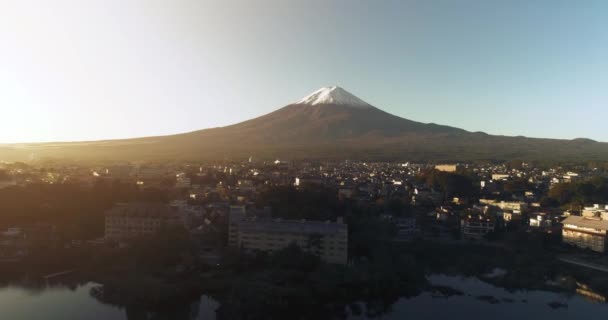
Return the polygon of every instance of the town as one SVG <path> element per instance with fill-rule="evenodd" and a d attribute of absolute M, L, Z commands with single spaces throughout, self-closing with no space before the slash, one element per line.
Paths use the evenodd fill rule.
<path fill-rule="evenodd" d="M 394 241 L 407 241 L 420 236 L 427 239 L 488 241 L 512 230 L 549 234 L 559 238 L 564 244 L 600 253 L 606 252 L 606 232 L 608 228 L 608 169 L 598 164 L 548 167 L 541 169 L 524 162 L 496 164 L 445 164 L 340 162 L 304 161 L 256 161 L 249 157 L 248 161 L 204 164 L 132 164 L 126 163 L 87 167 L 78 165 L 46 167 L 31 166 L 23 163 L 0 163 L 0 192 L 6 194 L 35 185 L 70 185 L 94 190 L 101 185 L 120 184 L 163 196 L 146 200 L 113 203 L 111 209 L 104 211 L 103 235 L 94 234 L 66 239 L 60 244 L 75 243 L 128 245 L 130 239 L 152 234 L 168 224 L 180 225 L 191 234 L 211 234 L 218 239 L 212 249 L 221 250 L 221 244 L 249 250 L 274 251 L 295 243 L 302 246 L 309 235 L 320 235 L 330 251 L 321 253 L 329 262 L 347 264 L 347 227 L 342 218 L 322 221 L 314 214 L 293 219 L 274 218 L 272 206 L 258 207 L 260 196 L 274 188 L 331 190 L 338 201 L 351 201 L 360 206 L 381 207 L 378 217 L 395 225 Z M 21 217 L 9 207 L 4 207 L 1 258 L 6 261 L 28 255 L 28 243 L 41 238 L 45 241 L 55 236 L 58 226 L 43 220 L 17 222 Z"/>
<path fill-rule="evenodd" d="M 3 162 L 0 167 L 0 268 L 12 279 L 23 273 L 45 276 L 76 270 L 108 288 L 124 285 L 126 276 L 131 280 L 143 274 L 154 275 L 156 283 L 136 282 L 138 287 L 167 292 L 214 292 L 228 318 L 233 316 L 235 300 L 253 298 L 228 296 L 223 288 L 256 276 L 255 266 L 267 271 L 270 265 L 283 271 L 301 268 L 308 256 L 318 260 L 314 271 L 341 277 L 349 271 L 360 272 L 386 259 L 393 261 L 387 265 L 373 267 L 384 277 L 394 277 L 397 288 L 390 300 L 417 291 L 426 271 L 435 268 L 431 262 L 441 256 L 440 272 L 448 272 L 447 267 L 479 275 L 495 270 L 519 270 L 517 264 L 538 265 L 535 272 L 523 269 L 493 280 L 506 286 L 546 288 L 548 282 L 561 290 L 570 290 L 603 302 L 608 291 L 605 274 L 608 270 L 606 251 L 608 222 L 608 166 L 603 163 L 548 165 L 518 161 L 505 162 L 447 163 L 258 160 L 252 157 L 243 160 L 205 163 L 153 163 L 63 164 L 56 162 L 31 164 Z M 365 279 L 354 280 L 361 288 L 375 285 L 371 269 Z M 388 287 L 380 287 L 374 296 L 387 297 Z M 275 297 L 266 297 L 264 302 L 276 310 Z M 297 282 L 288 284 L 296 289 L 305 285 Z M 347 299 L 361 299 L 363 291 Z M 171 283 L 166 287 L 159 286 L 159 281 Z M 324 266 L 336 266 L 330 273 Z M 467 257 L 471 261 L 455 263 Z M 97 294 L 103 300 L 109 294 Z M 167 301 L 176 297 L 162 296 Z"/>
<path fill-rule="evenodd" d="M 396 162 L 259 160 L 251 157 L 245 160 L 207 163 L 118 163 L 87 165 L 4 163 L 0 165 L 0 267 L 25 264 L 41 266 L 40 274 L 83 268 L 68 255 L 79 252 L 76 261 L 87 261 L 86 255 L 96 252 L 103 256 L 94 258 L 98 267 L 106 259 L 130 256 L 169 255 L 171 272 L 167 273 L 167 258 L 162 264 L 163 274 L 206 273 L 215 277 L 230 266 L 231 258 L 278 255 L 293 248 L 318 258 L 322 264 L 355 267 L 375 258 L 375 243 L 395 245 L 393 249 L 408 253 L 413 243 L 424 243 L 435 252 L 454 247 L 523 250 L 540 246 L 530 260 L 539 262 L 547 254 L 566 268 L 574 268 L 583 274 L 593 271 L 601 276 L 588 280 L 596 284 L 591 290 L 578 279 L 577 292 L 605 301 L 606 283 L 602 274 L 608 271 L 606 252 L 608 224 L 608 166 L 604 163 L 549 165 L 516 161 L 497 163 L 422 163 Z M 189 259 L 169 254 L 184 249 L 177 246 L 185 239 L 196 248 Z M 497 258 L 488 257 L 480 270 L 497 263 Z M 59 257 L 56 265 L 48 257 L 48 251 Z M 134 253 L 135 248 L 154 251 L 143 254 Z M 45 257 L 45 263 L 35 263 L 37 256 Z M 133 265 L 125 264 L 122 270 L 129 270 Z M 168 242 L 175 246 L 158 244 Z"/>
<path fill-rule="evenodd" d="M 105 166 L 68 166 L 40 167 L 17 163 L 0 165 L 0 192 L 6 193 L 36 185 L 70 185 L 94 190 L 101 185 L 120 184 L 163 196 L 146 200 L 112 203 L 112 209 L 104 211 L 103 235 L 87 235 L 64 240 L 75 243 L 128 245 L 130 239 L 154 233 L 165 225 L 178 224 L 192 234 L 213 234 L 220 243 L 244 249 L 270 251 L 287 247 L 292 241 L 302 246 L 307 235 L 327 235 L 328 239 L 336 237 L 340 244 L 334 247 L 337 263 L 347 264 L 347 227 L 342 218 L 320 221 L 315 215 L 293 219 L 273 218 L 272 206 L 258 206 L 262 194 L 276 188 L 332 190 L 337 200 L 354 202 L 358 205 L 381 207 L 378 217 L 393 223 L 397 229 L 394 241 L 407 241 L 417 237 L 458 240 L 487 241 L 499 234 L 513 230 L 543 233 L 556 236 L 565 244 L 600 253 L 605 253 L 608 221 L 608 197 L 606 180 L 608 169 L 592 165 L 558 166 L 541 169 L 524 162 L 496 164 L 434 164 L 301 161 L 255 161 L 251 158 L 247 161 L 209 164 L 113 164 Z M 20 220 L 18 213 L 7 212 L 11 207 L 4 207 L 1 257 L 7 261 L 27 254 L 27 243 L 36 239 L 36 235 L 46 234 L 46 238 L 52 237 L 58 226 L 43 220 L 11 223 L 10 219 Z M 255 238 L 256 234 L 285 234 L 283 238 L 247 242 L 248 236 Z M 235 226 L 245 223 L 253 230 L 253 235 Z"/>

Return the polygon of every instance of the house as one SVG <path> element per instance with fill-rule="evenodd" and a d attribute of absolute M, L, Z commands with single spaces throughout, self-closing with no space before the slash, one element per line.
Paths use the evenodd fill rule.
<path fill-rule="evenodd" d="M 497 181 L 501 181 L 508 180 L 510 176 L 509 174 L 495 173 L 491 175 L 492 180 Z"/>
<path fill-rule="evenodd" d="M 5 260 L 18 260 L 26 256 L 28 252 L 27 242 L 25 232 L 20 228 L 12 227 L 0 232 L 0 261 Z"/>

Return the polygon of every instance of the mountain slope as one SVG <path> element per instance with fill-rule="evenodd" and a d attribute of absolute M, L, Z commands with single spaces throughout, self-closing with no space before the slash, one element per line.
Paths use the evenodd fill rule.
<path fill-rule="evenodd" d="M 0 160 L 25 160 L 29 158 L 67 158 L 79 160 L 120 160 L 217 159 L 253 156 L 260 158 L 340 158 L 386 160 L 404 159 L 449 161 L 483 159 L 608 160 L 608 144 L 585 139 L 563 140 L 497 136 L 471 132 L 447 126 L 422 123 L 398 117 L 374 107 L 339 87 L 327 87 L 320 89 L 292 104 L 260 117 L 225 127 L 209 129 L 169 136 L 107 141 L 68 143 L 13 145 L 0 146 Z"/>

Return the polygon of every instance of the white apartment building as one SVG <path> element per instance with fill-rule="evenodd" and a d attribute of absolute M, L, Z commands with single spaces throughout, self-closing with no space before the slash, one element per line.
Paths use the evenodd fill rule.
<path fill-rule="evenodd" d="M 163 204 L 145 203 L 122 203 L 115 206 L 105 213 L 105 239 L 110 241 L 123 240 L 136 237 L 154 234 L 162 228 L 171 225 L 180 225 L 183 221 L 178 208 Z"/>
<path fill-rule="evenodd" d="M 339 219 L 338 223 L 330 222 L 311 221 L 303 220 L 261 219 L 246 216 L 246 208 L 242 206 L 231 206 L 229 222 L 229 246 L 244 250 L 272 252 L 285 248 L 294 243 L 304 250 L 316 253 L 324 262 L 339 264 L 347 264 L 348 242 L 348 227 Z"/>
<path fill-rule="evenodd" d="M 608 225 L 608 220 L 603 220 L 598 217 L 569 216 L 562 222 L 563 226 L 562 231 L 562 242 L 582 248 L 587 248 L 594 251 L 602 253 L 606 251 L 606 244 Z"/>

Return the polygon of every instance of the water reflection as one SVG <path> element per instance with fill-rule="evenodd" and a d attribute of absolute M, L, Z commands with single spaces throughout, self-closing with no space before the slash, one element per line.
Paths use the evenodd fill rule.
<path fill-rule="evenodd" d="M 0 319 L 56 320 L 71 319 L 102 320 L 159 320 L 164 319 L 187 320 L 205 320 L 216 319 L 215 312 L 219 305 L 211 298 L 204 296 L 186 300 L 150 304 L 136 297 L 125 296 L 124 292 L 115 288 L 72 278 L 65 278 L 60 280 L 46 281 L 38 279 L 24 278 L 17 280 L 0 282 Z"/>
<path fill-rule="evenodd" d="M 157 320 L 164 319 L 187 320 L 194 320 L 199 319 L 201 304 L 201 298 L 172 301 L 158 301 L 153 303 L 130 295 L 120 288 L 104 285 L 95 285 L 90 290 L 90 295 L 102 303 L 105 304 L 125 309 L 127 320 Z"/>
<path fill-rule="evenodd" d="M 395 320 L 413 316 L 418 319 L 470 319 L 482 314 L 486 317 L 499 320 L 542 318 L 550 318 L 555 320 L 579 318 L 584 319 L 599 319 L 608 313 L 608 304 L 602 303 L 574 293 L 555 292 L 535 290 L 527 290 L 511 291 L 495 286 L 472 277 L 465 277 L 441 275 L 433 275 L 428 278 L 431 285 L 431 289 L 414 298 L 401 299 L 394 305 L 390 313 L 381 318 L 385 320 Z M 351 319 L 368 319 L 370 318 L 352 315 Z"/>
<path fill-rule="evenodd" d="M 519 318 L 550 317 L 554 320 L 578 318 L 596 319 L 608 313 L 608 304 L 595 302 L 574 293 L 563 293 L 533 290 L 529 291 L 509 291 L 473 278 L 434 275 L 428 278 L 431 284 L 426 291 L 414 297 L 397 299 L 375 298 L 365 302 L 351 303 L 346 301 L 336 302 L 335 307 L 343 310 L 320 309 L 318 313 L 310 311 L 298 313 L 299 307 L 290 304 L 281 306 L 271 303 L 262 308 L 266 318 L 287 319 L 297 316 L 305 318 L 309 315 L 315 315 L 314 319 L 342 318 L 355 319 L 402 319 L 407 317 L 421 319 L 465 319 L 480 314 L 499 320 Z M 75 278 L 66 278 L 59 281 L 45 281 L 25 278 L 18 281 L 0 282 L 0 319 L 56 320 L 63 319 L 111 320 L 158 320 L 163 319 L 190 320 L 242 318 L 249 316 L 238 311 L 251 309 L 231 309 L 237 313 L 226 312 L 222 314 L 237 317 L 216 317 L 216 310 L 236 305 L 228 303 L 221 308 L 218 302 L 205 296 L 174 301 L 150 300 L 135 296 L 120 288 L 83 281 Z"/>

